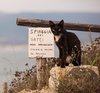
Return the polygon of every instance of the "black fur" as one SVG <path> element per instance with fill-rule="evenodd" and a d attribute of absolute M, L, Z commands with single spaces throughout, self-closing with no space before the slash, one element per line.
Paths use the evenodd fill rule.
<path fill-rule="evenodd" d="M 81 46 L 80 41 L 77 36 L 73 33 L 71 32 L 67 32 L 64 28 L 64 22 L 62 19 L 59 23 L 55 23 L 51 21 L 49 21 L 50 26 L 51 30 L 54 35 L 55 42 L 59 49 L 59 55 L 60 61 L 58 65 L 60 65 L 63 69 L 64 67 L 69 65 L 68 61 L 67 63 L 66 60 L 67 56 L 72 54 L 73 49 L 75 53 L 75 56 L 72 62 L 72 63 L 74 66 L 78 66 L 81 65 Z M 60 37 L 58 41 L 57 41 L 55 37 Z"/>

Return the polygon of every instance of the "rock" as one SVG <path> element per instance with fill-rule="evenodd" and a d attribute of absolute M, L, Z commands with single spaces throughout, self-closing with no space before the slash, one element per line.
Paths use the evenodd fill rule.
<path fill-rule="evenodd" d="M 100 84 L 99 85 L 100 81 L 100 79 L 98 83 L 98 81 L 96 81 L 99 76 L 99 72 L 97 67 L 95 66 L 86 65 L 80 66 L 70 66 L 72 65 L 65 67 L 67 68 L 53 67 L 50 71 L 49 85 L 49 89 L 48 87 L 43 87 L 40 91 L 36 90 L 33 91 L 29 89 L 25 89 L 20 92 L 17 93 L 99 93 L 100 89 L 99 90 Z M 92 92 L 89 90 L 86 89 L 90 89 L 91 85 L 92 85 L 94 86 L 91 88 L 95 89 L 96 85 L 99 87 L 95 90 L 92 90 Z M 93 83 L 93 80 L 97 82 L 95 83 Z M 85 89 L 82 89 L 83 88 Z"/>
<path fill-rule="evenodd" d="M 25 89 L 19 92 L 17 93 L 41 93 L 39 91 L 35 90 L 27 89 Z"/>
<path fill-rule="evenodd" d="M 47 87 L 48 88 L 44 88 L 39 92 L 42 93 L 57 93 L 57 92 Z"/>
<path fill-rule="evenodd" d="M 48 88 L 42 88 L 40 91 L 36 90 L 25 89 L 17 93 L 55 93 L 57 92 L 53 90 Z"/>
<path fill-rule="evenodd" d="M 81 85 L 84 81 L 84 85 L 86 81 L 87 84 L 87 81 L 94 79 L 96 80 L 98 78 L 99 74 L 99 72 L 98 67 L 94 66 L 87 65 L 83 65 L 81 66 L 67 66 L 66 68 L 54 67 L 50 70 L 49 86 L 50 89 L 55 91 L 59 90 L 58 88 L 60 85 L 62 80 L 64 84 L 64 80 L 68 82 L 69 80 L 70 86 L 72 84 L 73 85 L 77 85 L 78 88 L 78 84 L 80 89 L 80 83 Z M 62 93 L 64 92 L 60 92 L 58 93 Z M 65 93 L 69 93 L 71 92 L 67 92 Z"/>

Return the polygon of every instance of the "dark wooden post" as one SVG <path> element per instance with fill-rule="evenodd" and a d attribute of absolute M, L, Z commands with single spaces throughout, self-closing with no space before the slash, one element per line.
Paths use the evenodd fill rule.
<path fill-rule="evenodd" d="M 64 24 L 64 28 L 67 30 L 74 30 L 79 31 L 83 31 L 90 32 L 88 31 L 95 32 L 100 32 L 100 25 L 86 24 L 72 23 L 66 23 L 66 21 Z M 22 18 L 17 18 L 16 24 L 22 26 L 35 27 L 49 27 L 49 20 L 45 20 L 35 19 L 29 19 L 31 20 Z M 60 21 L 54 21 L 56 23 Z"/>

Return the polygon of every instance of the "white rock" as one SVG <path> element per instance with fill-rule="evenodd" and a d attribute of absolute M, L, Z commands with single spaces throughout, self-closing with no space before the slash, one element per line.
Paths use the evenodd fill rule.
<path fill-rule="evenodd" d="M 96 76 L 96 75 L 99 76 L 99 70 L 98 70 L 98 67 L 95 66 L 90 66 L 90 65 L 82 65 L 82 66 L 66 66 L 65 68 L 60 68 L 60 67 L 54 67 L 50 70 L 50 78 L 49 78 L 49 88 L 55 91 L 56 91 L 59 84 L 59 81 L 64 78 L 65 75 L 69 75 L 69 72 L 70 72 L 70 75 L 74 76 L 72 74 L 74 73 L 71 72 L 72 70 L 76 70 L 77 71 L 78 70 L 80 73 L 83 73 L 83 70 L 84 70 L 88 72 L 89 71 L 89 72 L 91 74 L 92 72 L 94 72 Z M 75 73 L 77 73 L 76 71 Z M 90 71 L 90 70 L 92 70 Z M 91 71 L 93 71 L 91 72 Z"/>

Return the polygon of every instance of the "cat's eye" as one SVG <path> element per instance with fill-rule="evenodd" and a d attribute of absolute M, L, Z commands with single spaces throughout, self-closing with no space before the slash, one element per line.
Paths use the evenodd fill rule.
<path fill-rule="evenodd" d="M 56 30 L 52 29 L 53 32 Z"/>
<path fill-rule="evenodd" d="M 60 32 L 61 30 L 59 27 L 58 31 Z"/>

